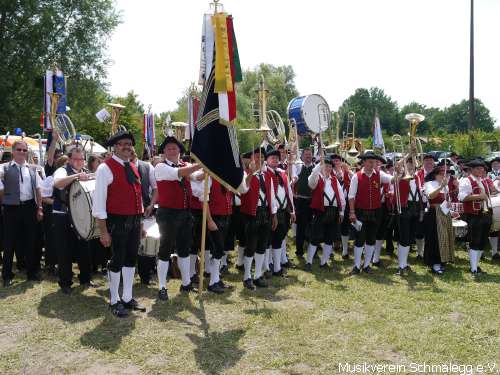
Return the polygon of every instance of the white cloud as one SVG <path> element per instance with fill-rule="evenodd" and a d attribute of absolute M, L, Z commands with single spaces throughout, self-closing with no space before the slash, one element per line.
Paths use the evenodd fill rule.
<path fill-rule="evenodd" d="M 324 95 L 333 110 L 358 87 L 379 86 L 401 105 L 416 101 L 431 106 L 444 107 L 468 97 L 469 9 L 470 0 L 344 0 L 326 1 L 228 0 L 223 3 L 227 11 L 233 14 L 242 68 L 250 68 L 262 62 L 278 65 L 291 64 L 296 72 L 296 86 L 302 94 L 317 93 Z M 156 112 L 175 108 L 177 100 L 190 82 L 197 81 L 199 66 L 199 50 L 202 15 L 208 8 L 208 2 L 197 0 L 171 1 L 149 0 L 118 0 L 118 6 L 123 12 L 123 22 L 116 31 L 110 43 L 110 56 L 114 62 L 108 71 L 112 94 L 122 95 L 133 89 L 144 104 L 151 104 Z M 500 52 L 498 48 L 500 0 L 475 0 L 476 81 L 475 93 L 490 109 L 494 117 L 500 120 L 500 103 L 495 93 L 500 86 Z"/>

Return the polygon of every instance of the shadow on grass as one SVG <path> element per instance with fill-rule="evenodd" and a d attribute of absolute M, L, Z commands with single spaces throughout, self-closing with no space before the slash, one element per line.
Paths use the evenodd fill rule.
<path fill-rule="evenodd" d="M 134 330 L 137 317 L 134 313 L 130 313 L 129 317 L 125 318 L 120 318 L 114 317 L 108 310 L 104 315 L 104 320 L 98 325 L 90 331 L 83 334 L 80 339 L 80 342 L 82 346 L 102 351 L 113 353 L 120 347 L 122 340 Z M 103 315 L 101 311 L 99 315 Z"/>
<path fill-rule="evenodd" d="M 24 294 L 27 290 L 33 288 L 35 284 L 33 281 L 29 281 L 25 280 L 20 282 L 18 280 L 14 280 L 14 284 L 10 287 L 6 287 L 0 286 L 0 299 L 3 299 L 12 296 Z"/>
<path fill-rule="evenodd" d="M 289 297 L 282 295 L 277 294 L 285 289 L 288 285 L 301 284 L 302 286 L 306 284 L 303 281 L 299 280 L 297 276 L 289 274 L 285 277 L 268 277 L 266 280 L 268 287 L 266 288 L 258 288 L 252 291 L 246 288 L 242 289 L 239 294 L 242 299 L 249 300 L 253 300 L 255 298 L 271 302 L 278 302 L 290 299 Z"/>
<path fill-rule="evenodd" d="M 58 291 L 43 296 L 38 307 L 38 313 L 43 316 L 50 318 L 57 319 L 72 323 L 81 322 L 97 318 L 103 315 L 103 312 L 106 306 L 104 299 L 96 296 L 89 296 L 81 294 L 66 295 Z"/>

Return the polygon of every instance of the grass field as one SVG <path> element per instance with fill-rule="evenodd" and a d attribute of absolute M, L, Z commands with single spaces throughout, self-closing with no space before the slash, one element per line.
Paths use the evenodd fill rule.
<path fill-rule="evenodd" d="M 38 283 L 18 281 L 14 287 L 0 289 L 0 374 L 322 374 L 343 373 L 338 363 L 403 364 L 417 363 L 438 364 L 451 362 L 463 365 L 493 365 L 500 366 L 500 264 L 485 259 L 480 266 L 488 273 L 475 281 L 468 272 L 468 264 L 465 251 L 457 251 L 457 262 L 441 277 L 432 276 L 423 265 L 415 264 L 414 252 L 410 259 L 416 274 L 402 278 L 395 275 L 396 261 L 387 257 L 382 259 L 388 267 L 371 275 L 348 276 L 353 261 L 342 261 L 336 252 L 333 272 L 321 270 L 315 266 L 311 274 L 298 269 L 290 270 L 288 279 L 272 279 L 270 288 L 251 292 L 243 289 L 240 275 L 233 268 L 227 279 L 236 287 L 232 292 L 222 296 L 205 293 L 202 299 L 193 294 L 180 295 L 178 279 L 169 283 L 170 301 L 161 303 L 156 300 L 156 287 L 135 286 L 136 298 L 147 307 L 147 313 L 135 313 L 127 319 L 115 319 L 107 310 L 108 294 L 103 277 L 95 278 L 100 286 L 97 290 L 81 290 L 78 286 L 71 296 L 62 295 L 53 279 Z"/>

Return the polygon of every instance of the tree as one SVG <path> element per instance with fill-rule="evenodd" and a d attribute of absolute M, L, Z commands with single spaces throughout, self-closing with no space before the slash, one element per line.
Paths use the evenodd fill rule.
<path fill-rule="evenodd" d="M 347 125 L 347 112 L 354 111 L 356 115 L 356 120 L 355 133 L 356 137 L 366 137 L 370 136 L 372 132 L 373 121 L 376 111 L 380 119 L 382 129 L 390 133 L 399 133 L 401 129 L 401 118 L 397 103 L 394 101 L 379 88 L 374 87 L 369 89 L 361 88 L 355 90 L 355 93 L 345 100 L 339 110 L 342 114 L 342 128 L 341 133 L 346 131 Z"/>
<path fill-rule="evenodd" d="M 0 2 L 0 88 L 0 126 L 5 128 L 24 127 L 28 133 L 38 128 L 38 122 L 43 106 L 43 91 L 42 76 L 51 63 L 57 62 L 68 78 L 68 86 L 72 80 L 81 84 L 86 80 L 90 80 L 89 86 L 102 81 L 105 75 L 105 68 L 108 62 L 105 54 L 106 44 L 112 32 L 120 21 L 112 0 L 76 0 L 72 1 L 60 0 L 14 0 Z M 80 86 L 74 91 L 68 87 L 68 104 L 74 108 L 73 101 L 83 103 L 83 98 L 78 99 L 80 92 Z M 83 96 L 87 97 L 88 91 Z"/>

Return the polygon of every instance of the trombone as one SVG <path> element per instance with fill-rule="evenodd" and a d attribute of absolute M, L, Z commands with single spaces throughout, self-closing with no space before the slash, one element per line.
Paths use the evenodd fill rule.
<path fill-rule="evenodd" d="M 405 148 L 403 143 L 402 138 L 399 134 L 394 134 L 392 137 L 393 148 L 393 152 L 392 159 L 394 167 L 394 192 L 396 204 L 396 209 L 398 214 L 402 214 L 401 201 L 401 195 L 399 185 L 400 180 L 406 180 L 405 178 L 408 174 L 406 163 L 404 163 L 404 176 L 402 177 L 399 176 L 399 172 L 396 167 L 398 160 L 397 154 L 400 152 L 402 160 L 406 160 L 405 152 Z"/>

